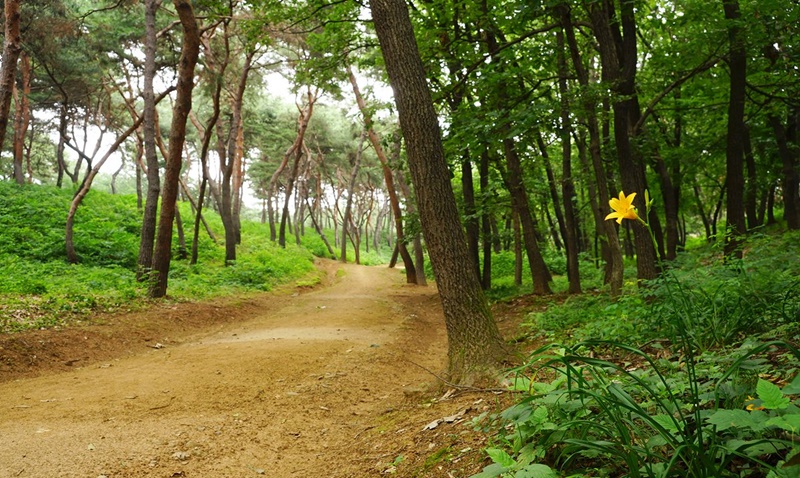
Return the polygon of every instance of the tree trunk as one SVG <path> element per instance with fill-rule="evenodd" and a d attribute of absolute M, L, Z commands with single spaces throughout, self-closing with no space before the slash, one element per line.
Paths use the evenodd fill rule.
<path fill-rule="evenodd" d="M 59 140 L 56 148 L 57 176 L 56 187 L 61 188 L 63 184 L 63 177 L 65 173 L 69 176 L 69 171 L 67 170 L 64 155 L 66 143 L 68 120 L 68 108 L 66 99 L 64 99 L 59 106 L 59 125 L 58 129 L 59 133 Z"/>
<path fill-rule="evenodd" d="M 537 240 L 535 226 L 528 202 L 528 194 L 523 180 L 524 174 L 516 144 L 508 121 L 503 121 L 497 128 L 497 133 L 502 139 L 504 153 L 508 170 L 504 179 L 511 196 L 512 206 L 519 215 L 522 228 L 525 247 L 533 282 L 534 294 L 552 294 L 549 282 L 553 279 L 543 259 Z M 495 61 L 502 62 L 499 56 L 500 49 L 493 31 L 486 31 L 487 50 Z M 499 94 L 502 98 L 510 98 L 510 88 L 504 80 L 498 84 Z M 483 10 L 489 9 L 484 1 Z M 503 104 L 497 106 L 502 109 Z"/>
<path fill-rule="evenodd" d="M 398 246 L 398 251 L 403 261 L 406 274 L 406 282 L 410 284 L 417 284 L 417 277 L 413 261 L 403 237 L 403 216 L 394 182 L 393 175 L 388 159 L 377 134 L 374 130 L 372 118 L 358 86 L 357 80 L 348 64 L 348 76 L 360 111 L 364 120 L 365 127 L 372 145 L 381 164 L 386 188 L 393 214 Z M 400 143 L 396 141 L 395 144 L 399 147 Z"/>
<path fill-rule="evenodd" d="M 561 121 L 560 132 L 562 147 L 562 197 L 564 204 L 565 240 L 567 260 L 567 268 L 569 284 L 568 292 L 572 294 L 581 293 L 581 288 L 578 256 L 579 252 L 578 233 L 578 226 L 574 206 L 576 198 L 571 166 L 571 132 L 570 107 L 568 98 L 567 79 L 569 72 L 567 66 L 564 38 L 562 30 L 557 30 L 556 34 L 558 43 L 557 60 L 559 75 L 560 117 Z"/>
<path fill-rule="evenodd" d="M 635 128 L 640 114 L 635 78 L 637 63 L 636 27 L 634 13 L 634 6 L 632 2 L 622 2 L 619 16 L 613 13 L 609 0 L 587 4 L 594 33 L 600 52 L 603 80 L 608 83 L 617 98 L 613 103 L 614 136 L 616 144 L 617 156 L 623 188 L 626 193 L 638 192 L 634 203 L 639 211 L 646 211 L 643 193 L 647 186 L 641 157 L 631 139 L 637 137 Z M 657 276 L 656 251 L 649 232 L 639 222 L 634 222 L 633 227 L 637 258 L 637 277 L 641 280 L 653 279 Z M 622 33 L 618 28 L 618 23 L 622 23 Z"/>
<path fill-rule="evenodd" d="M 481 195 L 484 199 L 483 210 L 481 217 L 481 233 L 483 244 L 483 272 L 481 280 L 482 288 L 487 291 L 491 288 L 492 254 L 492 248 L 493 242 L 490 215 L 487 208 L 486 199 L 489 195 L 489 166 L 490 160 L 488 152 L 485 149 L 481 156 L 480 169 L 480 189 Z"/>
<path fill-rule="evenodd" d="M 278 235 L 278 241 L 280 246 L 285 247 L 286 241 L 286 223 L 288 219 L 289 212 L 288 207 L 290 199 L 292 193 L 293 183 L 298 173 L 299 164 L 303 151 L 303 145 L 306 131 L 313 112 L 314 105 L 318 97 L 317 93 L 313 93 L 309 87 L 306 94 L 306 104 L 304 108 L 298 107 L 299 112 L 298 123 L 298 132 L 295 141 L 285 154 L 281 166 L 284 168 L 292 154 L 294 154 L 294 163 L 285 187 L 285 194 L 283 210 L 281 216 L 281 222 Z M 273 180 L 277 181 L 278 170 L 273 176 Z"/>
<path fill-rule="evenodd" d="M 194 71 L 199 54 L 200 42 L 198 26 L 190 0 L 172 0 L 177 12 L 183 28 L 183 40 L 178 69 L 177 91 L 170 130 L 169 153 L 166 163 L 161 209 L 153 261 L 153 269 L 158 279 L 150 285 L 149 295 L 154 298 L 162 297 L 166 294 L 171 255 L 172 231 L 182 163 L 181 155 L 186 134 L 186 124 L 192 105 L 192 95 Z"/>
<path fill-rule="evenodd" d="M 757 171 L 751 139 L 751 128 L 745 125 L 744 135 L 742 139 L 743 143 L 747 177 L 745 196 L 745 210 L 748 230 L 755 229 L 761 225 L 758 217 L 757 206 L 758 187 L 757 182 Z"/>
<path fill-rule="evenodd" d="M 6 0 L 4 7 L 5 30 L 4 35 L 4 45 L 2 57 L 2 66 L 0 70 L 0 151 L 2 151 L 9 118 L 10 107 L 15 80 L 18 59 L 22 49 L 21 45 L 20 20 L 20 0 Z"/>
<path fill-rule="evenodd" d="M 152 266 L 158 207 L 160 192 L 160 181 L 159 166 L 156 149 L 156 115 L 153 83 L 156 72 L 156 51 L 157 47 L 156 28 L 156 12 L 161 4 L 161 0 L 147 0 L 145 8 L 145 57 L 143 98 L 144 104 L 143 119 L 144 151 L 147 168 L 147 191 L 141 231 L 137 273 L 137 280 L 142 281 L 147 279 Z"/>
<path fill-rule="evenodd" d="M 233 100 L 231 125 L 229 134 L 228 157 L 231 179 L 230 199 L 231 207 L 230 225 L 234 228 L 231 234 L 235 244 L 241 244 L 240 222 L 241 198 L 244 176 L 244 130 L 242 113 L 244 96 L 248 78 L 252 65 L 252 60 L 256 53 L 254 49 L 246 54 Z M 227 232 L 226 234 L 226 247 L 227 245 Z"/>
<path fill-rule="evenodd" d="M 774 133 L 778 146 L 779 156 L 782 162 L 782 172 L 781 183 L 783 192 L 784 214 L 788 229 L 793 230 L 800 229 L 800 196 L 798 192 L 799 180 L 797 169 L 795 165 L 797 160 L 798 154 L 798 150 L 793 151 L 787 136 L 787 130 L 780 119 L 774 115 L 770 115 L 768 119 Z"/>
<path fill-rule="evenodd" d="M 16 107 L 14 126 L 13 157 L 14 171 L 14 176 L 17 183 L 21 185 L 25 184 L 25 179 L 23 170 L 24 158 L 24 144 L 27 132 L 30 122 L 30 102 L 29 98 L 31 90 L 31 66 L 29 57 L 24 51 L 20 53 L 19 62 L 19 66 L 22 88 L 21 93 L 18 88 L 13 87 Z"/>
<path fill-rule="evenodd" d="M 342 223 L 342 232 L 341 255 L 340 260 L 345 263 L 347 262 L 346 254 L 347 252 L 347 243 L 346 239 L 348 234 L 348 227 L 352 220 L 352 214 L 353 198 L 358 174 L 361 164 L 361 159 L 363 147 L 366 137 L 366 129 L 362 129 L 358 145 L 355 154 L 350 178 L 348 184 L 346 205 Z M 358 256 L 358 250 L 354 251 Z"/>
<path fill-rule="evenodd" d="M 387 72 L 393 88 L 402 131 L 406 141 L 409 168 L 415 188 L 422 226 L 436 278 L 448 332 L 448 352 L 450 377 L 455 382 L 466 382 L 476 373 L 495 368 L 506 355 L 505 346 L 495 323 L 480 285 L 472 269 L 446 162 L 438 121 L 426 80 L 425 70 L 420 58 L 406 4 L 403 0 L 369 0 L 374 24 L 385 60 Z"/>
<path fill-rule="evenodd" d="M 744 121 L 747 65 L 747 55 L 743 29 L 738 24 L 740 17 L 738 0 L 723 0 L 725 18 L 728 22 L 729 51 L 728 60 L 730 72 L 730 79 L 726 152 L 726 194 L 727 226 L 725 246 L 724 250 L 726 258 L 742 258 L 741 240 L 746 231 L 744 207 L 744 193 L 743 150 L 742 137 L 744 133 Z"/>

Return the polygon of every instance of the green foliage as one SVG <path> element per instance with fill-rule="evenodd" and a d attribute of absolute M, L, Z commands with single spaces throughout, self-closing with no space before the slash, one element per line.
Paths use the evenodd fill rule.
<path fill-rule="evenodd" d="M 48 186 L 20 186 L 0 181 L 0 283 L 0 332 L 61 325 L 73 320 L 81 320 L 91 313 L 135 308 L 147 303 L 145 287 L 135 279 L 141 217 L 133 196 L 117 196 L 97 191 L 90 192 L 76 216 L 75 244 L 81 260 L 80 264 L 72 265 L 65 262 L 64 241 L 64 223 L 72 196 L 70 191 Z M 313 256 L 306 248 L 290 245 L 285 250 L 270 241 L 268 226 L 248 221 L 242 221 L 242 239 L 237 262 L 227 268 L 224 263 L 224 247 L 213 243 L 203 231 L 199 244 L 199 264 L 192 266 L 184 261 L 173 259 L 170 272 L 169 295 L 178 300 L 191 300 L 233 293 L 269 290 L 277 285 L 308 277 L 313 270 Z M 218 236 L 222 237 L 222 226 L 219 217 L 207 211 L 204 216 Z M 187 233 L 193 216 L 189 204 L 179 204 Z M 172 243 L 177 246 L 177 236 Z"/>
<path fill-rule="evenodd" d="M 543 346 L 509 376 L 509 388 L 524 393 L 517 405 L 475 424 L 497 434 L 487 453 L 494 463 L 477 476 L 516 476 L 529 465 L 546 466 L 567 476 L 631 476 L 654 477 L 679 476 L 798 476 L 795 456 L 800 452 L 793 439 L 800 428 L 800 375 L 800 352 L 785 339 L 798 340 L 800 329 L 798 232 L 749 237 L 743 261 L 725 262 L 716 248 L 705 247 L 683 254 L 661 278 L 614 300 L 604 295 L 572 296 L 528 317 L 528 326 L 547 337 L 571 344 Z M 647 344 L 639 348 L 627 344 Z"/>
<path fill-rule="evenodd" d="M 786 348 L 797 360 L 800 356 L 796 348 L 782 341 L 760 344 L 738 350 L 727 369 L 705 368 L 692 355 L 674 361 L 658 359 L 638 349 L 614 342 L 592 341 L 569 347 L 550 345 L 535 351 L 526 364 L 514 371 L 510 387 L 525 394 L 519 403 L 499 414 L 488 418 L 489 427 L 501 430 L 487 453 L 494 463 L 474 477 L 515 476 L 535 464 L 539 473 L 552 473 L 553 468 L 568 473 L 592 470 L 588 476 L 694 477 L 761 476 L 768 471 L 775 476 L 795 476 L 779 464 L 800 450 L 784 432 L 795 433 L 800 423 L 800 410 L 794 388 L 781 389 L 772 383 L 759 378 L 756 386 L 748 385 L 742 375 L 762 355 L 779 347 Z M 750 373 L 769 370 L 763 363 Z M 608 358 L 597 358 L 597 350 L 605 351 Z M 754 475 L 746 473 L 752 466 L 761 471 Z M 757 399 L 744 400 L 744 395 L 756 394 Z"/>

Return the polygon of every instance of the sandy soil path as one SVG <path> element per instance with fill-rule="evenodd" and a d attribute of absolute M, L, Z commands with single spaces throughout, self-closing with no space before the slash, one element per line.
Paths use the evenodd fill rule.
<path fill-rule="evenodd" d="M 215 326 L 184 340 L 171 341 L 161 349 L 155 341 L 135 347 L 131 355 L 57 372 L 0 383 L 0 477 L 245 477 L 249 476 L 300 477 L 377 476 L 382 463 L 393 458 L 371 453 L 361 438 L 381 426 L 381 417 L 391 412 L 411 391 L 432 380 L 416 363 L 437 371 L 443 366 L 446 340 L 434 287 L 418 288 L 403 285 L 403 276 L 396 270 L 329 263 L 326 267 L 333 284 L 308 292 L 266 297 L 257 314 L 248 321 Z M 227 310 L 221 307 L 215 312 L 223 317 Z"/>

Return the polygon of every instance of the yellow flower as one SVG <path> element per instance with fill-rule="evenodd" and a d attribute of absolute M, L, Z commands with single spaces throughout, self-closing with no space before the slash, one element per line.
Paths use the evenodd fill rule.
<path fill-rule="evenodd" d="M 624 192 L 620 191 L 619 198 L 614 198 L 610 199 L 609 204 L 614 211 L 606 216 L 605 220 L 616 219 L 617 223 L 621 224 L 623 219 L 638 220 L 639 218 L 636 208 L 633 204 L 636 193 L 632 193 L 626 197 Z"/>

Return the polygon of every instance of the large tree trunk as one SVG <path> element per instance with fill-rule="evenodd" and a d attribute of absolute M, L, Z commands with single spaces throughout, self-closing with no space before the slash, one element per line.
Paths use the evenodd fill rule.
<path fill-rule="evenodd" d="M 744 163 L 742 138 L 744 134 L 744 116 L 745 108 L 747 52 L 742 28 L 738 25 L 740 14 L 738 0 L 723 0 L 724 15 L 728 23 L 729 51 L 728 60 L 730 72 L 730 79 L 726 152 L 726 182 L 727 198 L 726 202 L 727 222 L 726 241 L 724 251 L 727 258 L 735 257 L 742 258 L 741 237 L 746 231 L 744 207 Z"/>
<path fill-rule="evenodd" d="M 505 346 L 495 323 L 480 285 L 471 267 L 467 245 L 461 225 L 442 143 L 441 132 L 426 80 L 424 67 L 420 58 L 406 4 L 403 0 L 370 0 L 374 23 L 384 57 L 389 78 L 394 90 L 401 128 L 406 140 L 409 168 L 416 192 L 421 222 L 437 282 L 448 333 L 448 354 L 451 379 L 458 382 L 467 381 L 474 373 L 495 367 L 506 355 Z"/>
<path fill-rule="evenodd" d="M 4 45 L 2 57 L 2 66 L 0 70 L 0 151 L 2 151 L 9 118 L 10 107 L 15 80 L 18 59 L 21 52 L 20 13 L 20 0 L 6 0 L 4 7 L 5 28 L 4 37 Z"/>
<path fill-rule="evenodd" d="M 153 261 L 153 269 L 157 274 L 157 280 L 150 284 L 149 295 L 154 298 L 162 297 L 166 294 L 171 255 L 172 233 L 182 162 L 181 155 L 186 134 L 186 124 L 192 105 L 192 96 L 194 72 L 199 54 L 200 42 L 198 27 L 190 0 L 172 0 L 177 12 L 183 28 L 182 50 L 178 70 L 177 92 L 173 110 L 173 116 L 170 129 L 169 148 L 169 156 L 166 163 L 161 209 Z"/>
<path fill-rule="evenodd" d="M 145 55 L 143 99 L 144 103 L 143 122 L 144 148 L 145 160 L 147 167 L 147 190 L 140 239 L 138 260 L 137 279 L 141 281 L 146 280 L 152 265 L 158 207 L 160 192 L 160 181 L 159 166 L 156 148 L 156 115 L 153 83 L 156 71 L 155 57 L 157 48 L 156 13 L 162 0 L 147 0 L 145 8 Z"/>

